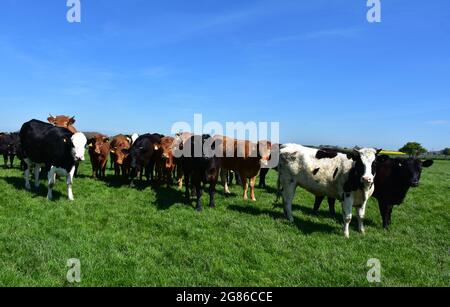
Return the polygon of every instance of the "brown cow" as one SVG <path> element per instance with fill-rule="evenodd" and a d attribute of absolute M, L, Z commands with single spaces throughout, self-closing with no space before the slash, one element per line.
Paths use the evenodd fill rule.
<path fill-rule="evenodd" d="M 113 138 L 110 144 L 111 161 L 114 165 L 115 175 L 120 177 L 121 173 L 124 177 L 128 176 L 130 167 L 129 150 L 131 146 L 130 138 L 126 136 L 122 135 L 118 135 Z"/>
<path fill-rule="evenodd" d="M 221 175 L 226 195 L 230 193 L 226 177 L 226 171 L 233 171 L 240 175 L 244 191 L 243 196 L 244 200 L 248 200 L 248 183 L 250 180 L 251 196 L 252 201 L 256 201 L 255 192 L 255 188 L 256 178 L 261 168 L 261 164 L 266 164 L 270 160 L 271 142 L 265 141 L 259 141 L 258 143 L 254 143 L 247 141 L 236 140 L 228 137 L 221 136 L 217 136 L 214 138 L 221 140 L 219 152 L 223 153 L 224 158 L 222 162 L 222 168 Z"/>
<path fill-rule="evenodd" d="M 77 132 L 76 128 L 72 125 L 76 122 L 75 117 L 71 117 L 63 115 L 56 116 L 50 115 L 47 119 L 49 123 L 50 123 L 58 127 L 66 128 L 73 133 Z"/>
<path fill-rule="evenodd" d="M 175 138 L 171 137 L 162 137 L 161 140 L 161 146 L 158 151 L 158 155 L 156 159 L 156 168 L 157 178 L 163 182 L 166 182 L 169 186 L 172 182 L 172 177 L 176 167 L 176 163 L 175 159 L 173 155 L 173 147 Z"/>
<path fill-rule="evenodd" d="M 108 137 L 99 134 L 88 141 L 89 153 L 90 158 L 92 167 L 92 178 L 105 178 L 106 166 L 110 150 L 110 146 Z"/>

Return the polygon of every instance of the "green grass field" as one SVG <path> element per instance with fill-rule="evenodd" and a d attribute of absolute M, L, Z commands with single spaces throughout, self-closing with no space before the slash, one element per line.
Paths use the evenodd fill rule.
<path fill-rule="evenodd" d="M 365 237 L 356 232 L 356 217 L 352 222 L 350 239 L 346 240 L 343 235 L 340 216 L 335 218 L 329 217 L 325 203 L 319 216 L 312 216 L 313 197 L 298 188 L 294 205 L 295 224 L 283 220 L 283 211 L 280 205 L 274 208 L 276 173 L 270 171 L 268 191 L 257 189 L 257 203 L 241 200 L 241 187 L 232 185 L 233 196 L 224 198 L 222 185 L 218 188 L 216 209 L 205 208 L 200 214 L 183 202 L 183 194 L 175 188 L 154 188 L 142 186 L 132 190 L 122 182 L 113 178 L 110 171 L 106 181 L 90 180 L 90 165 L 85 161 L 74 184 L 75 203 L 67 202 L 66 183 L 59 179 L 54 193 L 55 201 L 46 201 L 46 186 L 43 180 L 38 194 L 24 190 L 23 174 L 17 169 L 12 170 L 0 169 L 0 286 L 73 286 L 66 281 L 68 258 L 78 258 L 81 262 L 81 283 L 74 286 L 376 286 L 367 282 L 367 260 L 377 257 L 381 262 L 382 286 L 450 286 L 449 252 L 450 222 L 450 161 L 438 161 L 429 169 L 424 170 L 420 187 L 410 191 L 404 204 L 393 211 L 393 227 L 388 231 L 383 230 L 377 204 L 372 198 L 368 205 Z M 207 204 L 208 196 L 204 194 L 203 204 Z M 339 204 L 336 211 L 342 212 Z"/>

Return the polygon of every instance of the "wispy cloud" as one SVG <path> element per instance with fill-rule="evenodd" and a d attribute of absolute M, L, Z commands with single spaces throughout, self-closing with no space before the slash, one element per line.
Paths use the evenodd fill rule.
<path fill-rule="evenodd" d="M 449 124 L 450 122 L 447 120 L 434 120 L 426 122 L 426 124 L 434 126 L 445 126 Z"/>
<path fill-rule="evenodd" d="M 363 31 L 363 29 L 358 27 L 351 27 L 347 28 L 342 28 L 328 29 L 310 32 L 277 37 L 271 39 L 267 41 L 265 45 L 269 46 L 300 41 L 313 40 L 317 39 L 330 38 L 345 38 L 349 39 L 354 38 L 361 34 Z"/>

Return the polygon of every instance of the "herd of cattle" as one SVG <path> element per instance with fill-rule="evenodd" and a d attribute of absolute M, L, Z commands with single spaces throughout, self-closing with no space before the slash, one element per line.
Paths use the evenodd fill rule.
<path fill-rule="evenodd" d="M 278 165 L 271 165 L 278 173 L 278 194 L 282 196 L 286 218 L 293 222 L 292 206 L 295 190 L 299 186 L 315 195 L 314 213 L 318 211 L 323 200 L 327 198 L 331 215 L 335 213 L 335 199 L 341 200 L 344 224 L 344 235 L 348 238 L 353 206 L 357 209 L 359 231 L 364 233 L 363 221 L 368 199 L 372 196 L 377 198 L 384 228 L 389 228 L 393 206 L 402 203 L 410 187 L 415 187 L 419 185 L 422 168 L 432 166 L 433 160 L 422 161 L 416 158 L 392 158 L 373 148 L 346 150 L 330 148 L 312 148 L 294 144 L 277 145 L 264 140 L 257 143 L 237 140 L 224 136 L 196 135 L 185 132 L 172 137 L 159 134 L 129 135 L 120 135 L 110 138 L 101 134 L 86 135 L 75 130 L 75 119 L 67 116 L 50 116 L 47 122 L 32 120 L 24 124 L 19 133 L 0 133 L 0 152 L 4 157 L 5 167 L 13 167 L 14 157 L 18 157 L 25 174 L 25 188 L 30 190 L 30 175 L 33 168 L 35 188 L 39 187 L 40 172 L 44 169 L 47 173 L 48 183 L 48 199 L 52 200 L 52 191 L 57 176 L 66 177 L 68 198 L 73 201 L 72 182 L 87 147 L 91 162 L 93 178 L 104 178 L 109 158 L 115 175 L 128 179 L 132 188 L 137 178 L 171 184 L 175 178 L 181 190 L 185 180 L 185 197 L 188 202 L 192 194 L 196 196 L 196 209 L 201 210 L 202 185 L 209 184 L 209 207 L 215 207 L 216 186 L 220 178 L 226 195 L 230 193 L 228 186 L 233 179 L 233 174 L 244 189 L 243 197 L 247 200 L 249 184 L 251 200 L 256 201 L 255 193 L 256 177 L 260 174 L 260 187 L 265 187 L 265 178 L 269 170 L 269 161 L 275 157 Z"/>

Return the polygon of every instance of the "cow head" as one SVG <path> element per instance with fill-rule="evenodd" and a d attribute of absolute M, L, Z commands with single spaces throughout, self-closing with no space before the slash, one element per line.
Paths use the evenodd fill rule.
<path fill-rule="evenodd" d="M 101 135 L 97 135 L 89 140 L 88 146 L 91 153 L 100 154 L 101 154 L 101 150 L 104 144 L 109 142 L 109 138 L 105 136 Z"/>
<path fill-rule="evenodd" d="M 85 159 L 84 155 L 85 153 L 85 148 L 87 143 L 87 139 L 83 133 L 78 132 L 74 134 L 71 138 L 73 145 L 72 154 L 76 161 L 84 161 Z"/>
<path fill-rule="evenodd" d="M 271 156 L 272 144 L 270 141 L 259 141 L 258 144 L 258 149 L 257 147 L 258 152 L 257 155 L 260 160 L 261 167 L 264 168 L 268 168 L 269 166 L 269 161 L 271 160 Z"/>
<path fill-rule="evenodd" d="M 407 182 L 410 187 L 418 187 L 420 183 L 421 174 L 423 168 L 427 168 L 433 165 L 433 160 L 422 161 L 416 158 L 410 158 L 406 159 L 395 159 L 395 166 L 400 177 L 402 181 Z"/>
<path fill-rule="evenodd" d="M 56 116 L 50 115 L 47 119 L 49 123 L 50 123 L 58 127 L 67 127 L 71 126 L 76 123 L 75 117 L 71 117 L 63 115 Z"/>
<path fill-rule="evenodd" d="M 118 143 L 120 144 L 115 144 L 115 145 L 110 151 L 114 156 L 114 162 L 118 164 L 118 165 L 122 165 L 123 164 L 125 159 L 128 157 L 129 153 L 129 148 L 130 148 L 129 144 L 123 143 Z"/>
<path fill-rule="evenodd" d="M 361 183 L 367 186 L 371 186 L 374 182 L 375 177 L 376 173 L 376 161 L 377 155 L 382 151 L 371 148 L 363 148 L 361 149 L 355 149 L 351 152 L 347 153 L 347 158 L 351 159 L 355 161 L 355 172 L 357 177 L 360 178 Z"/>

